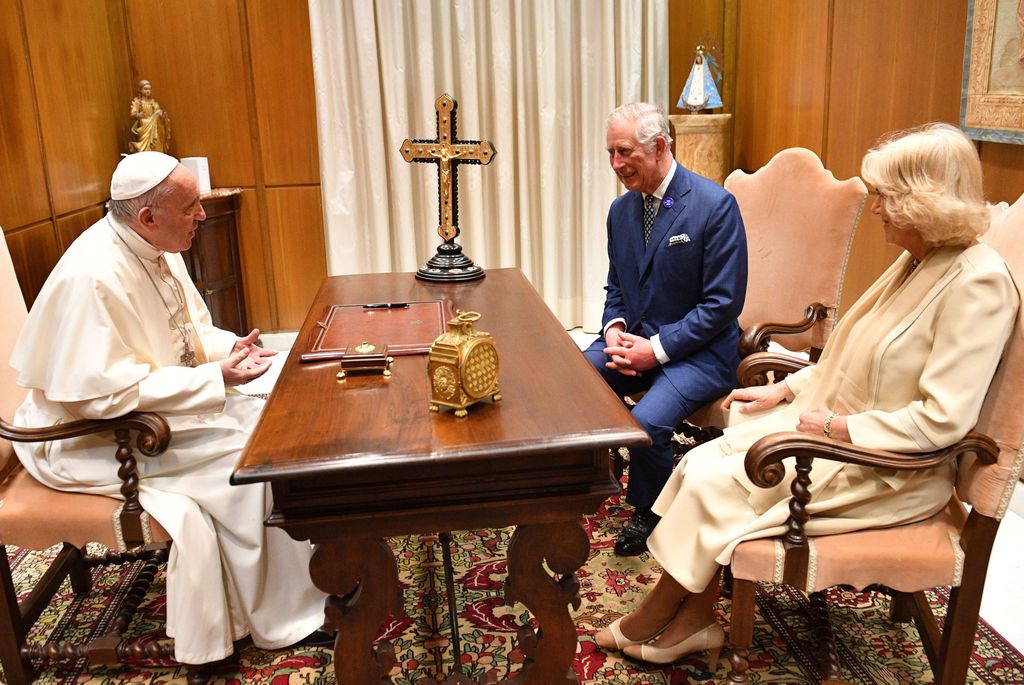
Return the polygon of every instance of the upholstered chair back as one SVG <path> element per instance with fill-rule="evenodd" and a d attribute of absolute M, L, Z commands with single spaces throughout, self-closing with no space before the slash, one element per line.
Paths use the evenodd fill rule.
<path fill-rule="evenodd" d="M 736 169 L 723 184 L 736 198 L 745 224 L 748 244 L 748 285 L 745 305 L 739 322 L 744 329 L 754 324 L 768 322 L 795 322 L 801 320 L 808 305 L 817 302 L 829 307 L 829 316 L 804 333 L 773 337 L 775 341 L 793 351 L 822 348 L 837 320 L 845 269 L 854 234 L 867 194 L 866 186 L 857 176 L 840 182 L 824 167 L 815 153 L 803 148 L 789 148 L 778 153 L 763 167 L 752 174 Z"/>
<path fill-rule="evenodd" d="M 0 416 L 10 421 L 15 411 L 24 399 L 27 392 L 16 384 L 17 373 L 9 365 L 12 350 L 27 316 L 26 305 L 14 269 L 13 264 L 2 229 L 0 229 L 0 319 L 3 323 L 0 327 Z M 15 459 L 11 443 L 0 439 L 0 474 L 5 473 L 9 460 Z"/>
<path fill-rule="evenodd" d="M 1024 316 L 1018 315 L 1012 335 L 999 368 L 991 385 L 977 425 L 977 430 L 992 437 L 1001 449 L 997 464 L 983 466 L 970 455 L 962 460 L 958 474 L 957 491 L 960 498 L 971 505 L 980 513 L 1001 520 L 1006 511 L 1024 461 L 1022 442 L 1024 435 L 1024 413 L 1021 409 L 1021 401 L 1024 396 Z M 1024 195 L 1013 206 L 995 212 L 991 228 L 981 239 L 1000 253 L 1010 268 L 1019 292 L 1024 293 Z"/>

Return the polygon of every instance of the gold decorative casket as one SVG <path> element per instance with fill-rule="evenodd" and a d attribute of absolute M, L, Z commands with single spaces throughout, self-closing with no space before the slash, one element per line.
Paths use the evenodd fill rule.
<path fill-rule="evenodd" d="M 428 358 L 428 374 L 431 384 L 431 399 L 430 410 L 436 412 L 442 407 L 455 408 L 455 416 L 461 418 L 467 415 L 466 408 L 489 397 L 494 401 L 501 401 L 498 385 L 499 359 L 496 345 L 491 334 L 474 330 L 474 323 L 480 319 L 480 313 L 457 311 L 455 318 L 448 321 L 448 331 L 437 338 L 431 346 Z"/>

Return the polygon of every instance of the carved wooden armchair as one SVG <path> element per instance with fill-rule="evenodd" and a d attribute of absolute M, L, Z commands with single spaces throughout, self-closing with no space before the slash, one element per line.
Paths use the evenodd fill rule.
<path fill-rule="evenodd" d="M 33 661 L 42 664 L 52 660 L 87 658 L 91 664 L 113 664 L 125 658 L 165 658 L 173 656 L 173 640 L 145 643 L 122 638 L 170 546 L 170 537 L 164 529 L 144 512 L 138 501 L 136 464 L 131 442 L 131 432 L 137 433 L 136 448 L 146 456 L 158 455 L 167 448 L 171 435 L 166 420 L 155 414 L 133 413 L 106 421 L 82 420 L 42 429 L 18 429 L 0 418 L 0 643 L 0 661 L 6 681 L 12 685 L 32 682 L 35 672 Z M 67 576 L 75 593 L 84 594 L 90 590 L 92 566 L 141 560 L 145 562 L 108 633 L 82 644 L 56 643 L 32 644 L 26 639 L 30 630 Z M 62 492 L 43 486 L 22 468 L 9 441 L 39 442 L 106 433 L 112 435 L 110 468 L 117 471 L 122 483 L 123 501 L 101 496 Z M 7 365 L 15 341 L 27 315 L 5 240 L 0 239 L 0 317 L 5 323 L 0 329 L 0 416 L 11 417 L 26 393 L 16 385 L 16 373 Z M 46 550 L 58 544 L 63 545 L 52 563 L 33 588 L 20 602 L 13 581 L 7 545 L 33 550 Z M 189 667 L 191 683 L 205 683 L 207 675 L 202 667 Z M 110 550 L 102 555 L 90 555 L 84 550 L 89 542 L 99 542 Z"/>
<path fill-rule="evenodd" d="M 752 175 L 735 169 L 723 184 L 735 197 L 745 224 L 748 247 L 748 283 L 745 304 L 738 320 L 743 332 L 738 346 L 741 358 L 768 350 L 771 340 L 791 352 L 804 354 L 816 362 L 838 318 L 845 271 L 855 231 L 867 196 L 867 188 L 858 176 L 839 182 L 814 153 L 804 148 L 786 148 L 775 155 L 766 165 Z M 720 398 L 702 407 L 677 427 L 676 459 L 694 446 L 717 436 L 730 421 Z M 779 364 L 772 369 L 777 380 L 805 364 L 803 356 L 776 353 Z"/>
<path fill-rule="evenodd" d="M 1024 462 L 1024 414 L 1018 409 L 1024 386 L 1024 317 L 1018 317 L 1008 346 L 985 401 L 975 432 L 950 448 L 932 453 L 911 455 L 869 450 L 821 437 L 798 433 L 781 433 L 763 438 L 748 451 L 745 469 L 753 482 L 763 488 L 778 482 L 787 467 L 781 460 L 794 456 L 796 475 L 785 537 L 744 542 L 736 548 L 732 561 L 732 611 L 730 639 L 734 647 L 730 683 L 747 683 L 748 651 L 752 644 L 755 582 L 786 583 L 811 594 L 811 607 L 824 625 L 816 632 L 824 638 L 827 657 L 823 660 L 824 683 L 841 682 L 834 637 L 827 623 L 827 608 L 822 590 L 839 585 L 882 590 L 891 595 L 891 619 L 898 622 L 916 621 L 937 685 L 964 684 L 992 545 Z M 954 494 L 945 509 L 924 521 L 898 527 L 811 538 L 805 534 L 810 464 L 814 457 L 891 469 L 917 469 L 954 459 L 959 462 Z M 1014 274 L 1024 274 L 1024 196 L 1009 210 L 1001 214 L 983 239 L 1003 255 Z M 923 591 L 937 586 L 951 586 L 950 601 L 941 630 Z M 746 382 L 764 382 L 764 369 L 774 363 L 773 355 L 756 355 L 745 360 L 742 369 Z"/>
<path fill-rule="evenodd" d="M 732 171 L 723 186 L 735 196 L 745 225 L 748 247 L 748 285 L 746 299 L 739 321 L 744 332 L 740 345 L 741 357 L 766 349 L 774 334 L 777 343 L 794 352 L 808 352 L 812 360 L 816 360 L 838 317 L 844 274 L 853 238 L 867 195 L 866 186 L 857 176 L 840 182 L 824 167 L 816 154 L 804 148 L 788 148 L 779 152 L 763 167 L 751 175 L 741 170 Z"/>

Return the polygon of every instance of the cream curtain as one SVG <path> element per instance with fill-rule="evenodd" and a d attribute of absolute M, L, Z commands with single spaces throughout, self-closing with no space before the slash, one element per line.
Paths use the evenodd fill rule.
<path fill-rule="evenodd" d="M 490 139 L 497 153 L 490 166 L 459 165 L 459 242 L 468 256 L 485 269 L 519 266 L 565 326 L 599 330 L 607 265 L 605 218 L 608 206 L 621 190 L 606 161 L 604 119 L 620 103 L 642 99 L 666 107 L 668 85 L 666 0 L 309 0 L 329 272 L 335 274 L 417 270 L 437 247 L 437 166 L 406 163 L 398 151 L 403 140 L 436 138 L 435 99 L 447 92 L 458 101 L 457 136 L 464 140 Z"/>

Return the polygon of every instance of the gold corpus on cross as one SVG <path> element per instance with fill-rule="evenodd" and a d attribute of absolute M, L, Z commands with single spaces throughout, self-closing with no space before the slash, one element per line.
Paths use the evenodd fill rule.
<path fill-rule="evenodd" d="M 437 113 L 437 138 L 433 140 L 405 139 L 400 150 L 406 162 L 434 163 L 438 165 L 438 195 L 439 217 L 438 235 L 446 242 L 452 242 L 458 235 L 457 164 L 464 163 L 488 165 L 494 157 L 495 151 L 490 141 L 457 141 L 456 136 L 456 101 L 445 93 L 434 102 Z"/>

